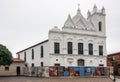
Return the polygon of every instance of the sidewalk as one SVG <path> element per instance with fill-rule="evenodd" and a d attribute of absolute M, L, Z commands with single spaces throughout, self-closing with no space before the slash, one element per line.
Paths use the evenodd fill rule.
<path fill-rule="evenodd" d="M 78 77 L 74 77 L 72 78 L 73 77 L 69 78 L 70 77 L 64 78 L 55 78 L 57 77 L 49 78 L 45 78 L 31 77 L 0 77 L 0 82 L 114 82 L 108 77 L 98 77 L 90 78 Z"/>
<path fill-rule="evenodd" d="M 114 82 L 120 82 L 120 78 L 114 78 L 117 80 Z M 113 81 L 114 77 L 113 74 L 112 76 L 111 74 L 110 77 Z"/>

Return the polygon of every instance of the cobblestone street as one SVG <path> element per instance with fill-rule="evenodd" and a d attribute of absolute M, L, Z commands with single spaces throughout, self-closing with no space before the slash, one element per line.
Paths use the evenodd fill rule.
<path fill-rule="evenodd" d="M 45 78 L 31 77 L 0 77 L 0 82 L 113 82 L 110 78 L 102 77 L 103 78 L 98 77 L 94 78 L 88 78 L 74 77 L 69 77 L 71 78 L 67 77 L 66 78 L 62 77 L 58 77 L 60 78 L 55 77 L 51 78 Z"/>

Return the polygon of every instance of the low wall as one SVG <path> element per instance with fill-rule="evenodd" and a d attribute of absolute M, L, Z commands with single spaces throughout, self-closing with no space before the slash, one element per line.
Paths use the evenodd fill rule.
<path fill-rule="evenodd" d="M 27 76 L 31 76 L 46 77 L 55 77 L 66 76 L 64 77 L 69 76 L 76 76 L 87 77 L 102 76 L 108 76 L 109 75 L 108 72 L 108 68 L 106 67 L 97 67 L 83 66 L 73 66 L 69 67 L 59 66 L 58 67 L 54 66 L 46 67 L 48 66 L 44 67 L 31 67 L 29 68 L 27 67 L 23 69 L 24 71 L 24 75 Z"/>

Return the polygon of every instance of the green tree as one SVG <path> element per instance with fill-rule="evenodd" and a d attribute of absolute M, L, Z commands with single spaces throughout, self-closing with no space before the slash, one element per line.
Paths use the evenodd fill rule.
<path fill-rule="evenodd" d="M 1 44 L 0 45 L 0 66 L 3 65 L 10 65 L 12 62 L 12 55 L 10 51 L 6 48 L 7 47 Z"/>

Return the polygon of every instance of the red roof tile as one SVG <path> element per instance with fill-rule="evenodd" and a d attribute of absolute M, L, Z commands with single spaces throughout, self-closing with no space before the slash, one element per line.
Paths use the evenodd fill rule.
<path fill-rule="evenodd" d="M 17 58 L 13 58 L 13 60 L 12 58 L 13 62 L 22 63 L 24 62 L 24 60 Z"/>

